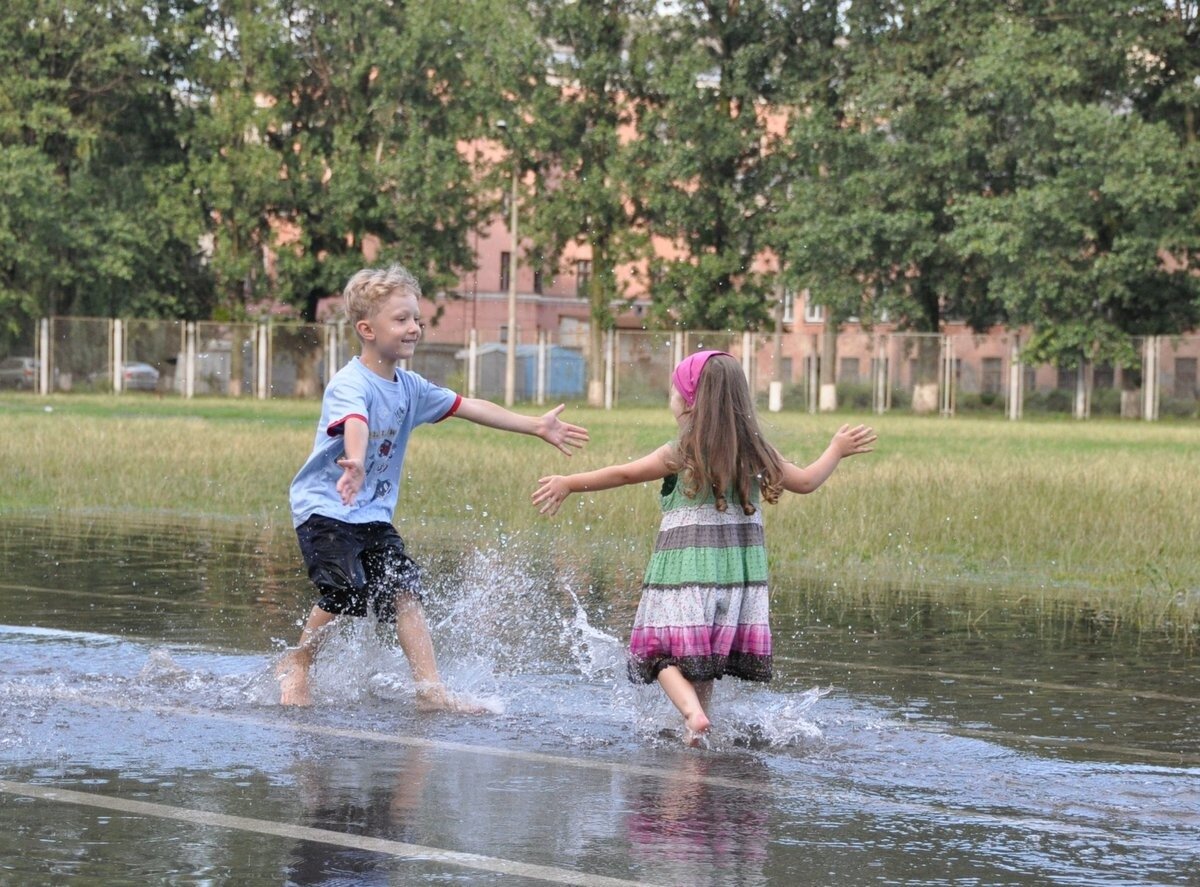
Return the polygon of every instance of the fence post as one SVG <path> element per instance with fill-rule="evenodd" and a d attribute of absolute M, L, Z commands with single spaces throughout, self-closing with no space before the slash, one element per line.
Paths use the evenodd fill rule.
<path fill-rule="evenodd" d="M 328 386 L 339 366 L 338 344 L 339 346 L 338 325 L 327 321 L 324 330 L 324 354 L 325 358 L 324 377 L 324 386 Z"/>
<path fill-rule="evenodd" d="M 257 335 L 258 345 L 256 349 L 256 395 L 258 399 L 266 399 L 268 396 L 270 353 L 270 325 L 259 323 L 257 327 Z"/>
<path fill-rule="evenodd" d="M 610 329 L 605 331 L 605 371 L 604 375 L 605 385 L 605 409 L 610 410 L 614 407 L 615 357 L 615 331 Z"/>
<path fill-rule="evenodd" d="M 545 329 L 539 329 L 537 336 L 536 390 L 536 404 L 541 405 L 545 404 L 547 359 L 547 333 Z"/>
<path fill-rule="evenodd" d="M 1161 340 L 1159 336 L 1147 336 L 1143 346 L 1143 419 L 1147 421 L 1156 421 L 1159 416 L 1159 365 L 1161 349 Z"/>
<path fill-rule="evenodd" d="M 476 390 L 478 349 L 478 331 L 473 326 L 469 331 L 467 355 L 466 389 L 468 398 L 476 398 Z"/>
<path fill-rule="evenodd" d="M 195 322 L 187 322 L 185 326 L 185 337 L 183 391 L 184 397 L 189 400 L 194 398 L 195 392 L 196 359 L 197 349 L 197 327 Z"/>
<path fill-rule="evenodd" d="M 113 392 L 117 394 L 121 393 L 123 389 L 123 367 L 124 345 L 123 324 L 120 319 L 112 319 L 110 323 L 110 341 L 111 345 L 110 364 Z"/>
<path fill-rule="evenodd" d="M 885 413 L 890 405 L 888 402 L 890 390 L 888 377 L 887 336 L 881 333 L 875 340 L 875 357 L 873 387 L 873 404 L 874 412 L 881 415 Z"/>
<path fill-rule="evenodd" d="M 38 343 L 35 354 L 39 364 L 38 393 L 44 395 L 50 393 L 51 389 L 50 384 L 51 357 L 50 350 L 50 318 L 43 318 L 38 321 Z"/>
<path fill-rule="evenodd" d="M 942 355 L 941 368 L 941 415 L 949 417 L 953 416 L 955 411 L 955 363 L 953 338 L 944 334 L 941 338 L 941 351 Z"/>
<path fill-rule="evenodd" d="M 1020 358 L 1019 337 L 1015 335 L 1010 353 L 1009 374 L 1008 418 L 1012 421 L 1021 420 L 1023 412 L 1023 365 Z"/>

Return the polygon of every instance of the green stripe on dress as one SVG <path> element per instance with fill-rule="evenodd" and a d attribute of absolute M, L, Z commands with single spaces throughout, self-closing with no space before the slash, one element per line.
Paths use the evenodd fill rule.
<path fill-rule="evenodd" d="M 643 581 L 649 585 L 720 585 L 765 583 L 768 577 L 766 552 L 763 546 L 721 548 L 697 547 L 658 550 L 653 553 Z"/>

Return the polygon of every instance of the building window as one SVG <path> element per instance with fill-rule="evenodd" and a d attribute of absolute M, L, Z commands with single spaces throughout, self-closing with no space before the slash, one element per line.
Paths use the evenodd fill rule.
<path fill-rule="evenodd" d="M 1115 385 L 1115 373 L 1112 363 L 1102 363 L 1095 365 L 1093 372 L 1093 389 L 1112 389 Z"/>
<path fill-rule="evenodd" d="M 590 260 L 578 260 L 576 263 L 576 295 L 582 298 L 586 298 L 589 293 L 590 278 L 592 271 L 592 264 Z"/>
<path fill-rule="evenodd" d="M 1195 399 L 1197 392 L 1197 359 L 1192 357 L 1176 357 L 1175 362 L 1174 396 L 1185 399 Z"/>
<path fill-rule="evenodd" d="M 509 329 L 507 324 L 502 324 L 499 329 L 499 342 L 505 345 L 508 341 L 508 333 Z"/>
<path fill-rule="evenodd" d="M 1073 391 L 1076 389 L 1078 376 L 1078 369 L 1074 367 L 1059 366 L 1057 369 L 1057 388 L 1061 390 Z"/>
<path fill-rule="evenodd" d="M 805 300 L 804 322 L 814 324 L 823 323 L 825 318 L 825 311 L 824 306 L 814 303 L 811 293 L 807 293 Z"/>
<path fill-rule="evenodd" d="M 533 284 L 533 292 L 539 295 L 543 294 L 543 273 L 541 269 L 534 269 Z"/>
<path fill-rule="evenodd" d="M 850 384 L 857 384 L 860 380 L 860 365 L 859 358 L 855 357 L 841 358 L 838 378 L 838 382 Z"/>
<path fill-rule="evenodd" d="M 1022 384 L 1024 392 L 1032 392 L 1036 390 L 1037 376 L 1036 367 L 1028 364 L 1024 364 L 1022 374 L 1023 372 Z"/>
<path fill-rule="evenodd" d="M 998 394 L 1002 392 L 1003 384 L 1003 363 L 1002 358 L 982 358 L 981 389 L 982 393 Z"/>
<path fill-rule="evenodd" d="M 510 271 L 511 253 L 507 251 L 502 251 L 500 261 L 499 290 L 503 292 L 509 291 L 510 283 Z"/>
<path fill-rule="evenodd" d="M 795 307 L 795 292 L 788 287 L 783 294 L 782 315 L 781 322 L 787 324 L 794 323 Z"/>

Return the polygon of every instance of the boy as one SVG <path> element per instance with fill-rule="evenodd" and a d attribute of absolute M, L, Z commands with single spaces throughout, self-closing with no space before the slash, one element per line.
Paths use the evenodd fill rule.
<path fill-rule="evenodd" d="M 298 644 L 283 656 L 276 670 L 283 705 L 311 705 L 308 672 L 330 623 L 337 615 L 366 616 L 369 608 L 378 620 L 395 623 L 398 640 L 416 683 L 419 709 L 474 710 L 449 694 L 440 680 L 421 601 L 418 566 L 406 555 L 404 543 L 392 524 L 407 441 L 415 426 L 456 416 L 494 429 L 536 435 L 569 456 L 589 439 L 585 429 L 559 420 L 564 404 L 537 418 L 519 415 L 489 401 L 462 397 L 411 372 L 398 370 L 399 361 L 411 358 L 422 333 L 419 305 L 422 290 L 414 276 L 399 264 L 384 269 L 365 269 L 352 276 L 344 291 L 346 315 L 361 342 L 361 353 L 335 375 L 324 392 L 321 416 L 312 453 L 293 480 L 290 491 L 292 517 L 309 576 L 322 595 L 309 614 Z"/>

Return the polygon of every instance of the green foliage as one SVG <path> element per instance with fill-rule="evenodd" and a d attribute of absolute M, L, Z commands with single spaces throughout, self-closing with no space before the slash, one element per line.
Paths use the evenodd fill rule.
<path fill-rule="evenodd" d="M 654 315 L 662 324 L 701 329 L 756 328 L 768 321 L 775 298 L 775 279 L 756 263 L 767 243 L 769 219 L 767 195 L 778 179 L 784 155 L 765 124 L 773 102 L 780 100 L 778 71 L 793 45 L 798 5 L 751 1 L 734 4 L 680 4 L 674 12 L 657 18 L 646 36 L 637 92 L 636 188 L 648 230 L 678 251 L 676 255 L 648 256 L 650 291 L 654 300 Z"/>
<path fill-rule="evenodd" d="M 1034 327 L 1029 358 L 1074 364 L 1085 358 L 1129 365 L 1135 360 L 1130 337 L 1193 328 L 1200 319 L 1200 285 L 1193 256 L 1200 195 L 1195 137 L 1195 5 L 1132 8 L 1124 2 L 998 4 L 966 1 L 881 2 L 848 5 L 840 44 L 816 47 L 836 75 L 821 81 L 799 73 L 791 132 L 790 201 L 781 206 L 775 241 L 796 286 L 807 286 L 836 322 L 854 314 L 868 320 L 886 315 L 903 327 L 936 332 L 947 318 L 963 319 L 980 331 L 996 324 Z"/>
<path fill-rule="evenodd" d="M 521 220 L 535 247 L 526 258 L 552 274 L 573 250 L 592 256 L 591 314 L 597 334 L 622 296 L 614 271 L 631 268 L 653 299 L 652 323 L 690 328 L 766 327 L 782 286 L 807 287 L 835 326 L 851 317 L 932 333 L 954 318 L 981 330 L 997 324 L 1033 327 L 1029 360 L 1136 362 L 1133 337 L 1177 332 L 1200 325 L 1196 232 L 1200 226 L 1200 26 L 1195 3 L 1137 5 L 1117 0 L 897 0 L 659 4 L 649 0 L 347 4 L 321 0 L 154 0 L 140 5 L 10 0 L 0 8 L 0 331 L 8 337 L 44 314 L 240 317 L 273 300 L 306 316 L 366 261 L 404 261 L 436 292 L 472 266 L 471 233 L 499 207 L 516 158 L 522 177 Z M 485 167 L 463 146 L 498 140 L 494 123 L 511 121 L 507 155 Z"/>

